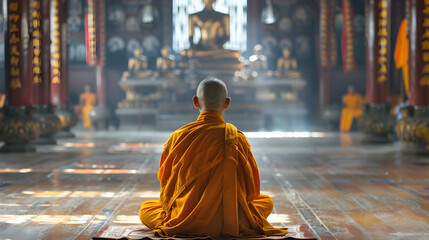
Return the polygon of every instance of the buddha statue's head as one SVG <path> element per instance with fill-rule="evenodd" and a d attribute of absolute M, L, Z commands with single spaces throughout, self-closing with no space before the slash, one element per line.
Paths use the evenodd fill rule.
<path fill-rule="evenodd" d="M 254 46 L 253 50 L 255 55 L 260 56 L 262 55 L 263 48 L 262 45 L 258 44 Z"/>
<path fill-rule="evenodd" d="M 162 57 L 168 57 L 168 56 L 170 53 L 170 51 L 168 47 L 164 47 L 161 49 L 161 53 Z"/>
<path fill-rule="evenodd" d="M 282 53 L 284 58 L 289 58 L 291 54 L 291 53 L 290 49 L 286 48 L 284 49 L 283 49 Z"/>
<path fill-rule="evenodd" d="M 137 59 L 138 58 L 142 55 L 142 50 L 140 49 L 135 49 L 134 51 L 134 55 Z"/>
<path fill-rule="evenodd" d="M 217 1 L 215 0 L 202 0 L 202 1 L 204 4 L 206 9 L 211 9 L 213 8 L 213 4 Z"/>

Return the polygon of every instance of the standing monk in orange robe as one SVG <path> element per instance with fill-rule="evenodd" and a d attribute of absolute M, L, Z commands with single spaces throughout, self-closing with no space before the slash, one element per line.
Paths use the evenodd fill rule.
<path fill-rule="evenodd" d="M 409 43 L 407 33 L 408 35 L 407 28 L 407 20 L 403 19 L 400 26 L 397 37 L 394 54 L 395 65 L 397 69 L 402 69 L 403 76 L 404 82 L 404 86 L 406 95 L 408 96 L 409 92 L 409 67 L 408 63 L 409 47 Z"/>
<path fill-rule="evenodd" d="M 96 102 L 96 94 L 91 92 L 91 89 L 89 85 L 85 85 L 85 92 L 80 95 L 80 105 L 82 106 L 81 111 L 83 124 L 84 128 L 91 129 L 92 127 L 92 123 L 90 117 L 90 113 L 92 109 L 93 109 Z"/>
<path fill-rule="evenodd" d="M 6 94 L 0 93 L 0 118 L 4 116 L 4 114 L 2 110 L 2 109 L 5 105 L 6 101 Z"/>
<path fill-rule="evenodd" d="M 363 99 L 361 95 L 357 93 L 356 94 L 353 86 L 348 86 L 348 92 L 347 94 L 343 96 L 343 103 L 345 106 L 342 110 L 341 114 L 340 125 L 340 131 L 350 131 L 352 125 L 353 119 L 354 119 L 362 115 L 363 113 L 361 106 L 363 103 Z"/>
<path fill-rule="evenodd" d="M 222 237 L 251 237 L 271 235 L 284 235 L 288 232 L 282 228 L 275 228 L 268 223 L 267 219 L 273 208 L 273 201 L 269 196 L 260 194 L 260 182 L 258 168 L 246 137 L 231 124 L 225 123 L 222 114 L 230 105 L 225 84 L 217 79 L 211 78 L 202 81 L 198 86 L 197 95 L 193 97 L 193 103 L 200 112 L 198 119 L 174 132 L 165 144 L 161 157 L 158 178 L 161 186 L 160 199 L 142 203 L 139 215 L 141 222 L 152 229 L 155 235 L 166 237 L 194 237 L 199 236 Z"/>

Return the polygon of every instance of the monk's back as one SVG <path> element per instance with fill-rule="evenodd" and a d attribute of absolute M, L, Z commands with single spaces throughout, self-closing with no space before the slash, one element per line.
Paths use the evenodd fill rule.
<path fill-rule="evenodd" d="M 215 166 L 224 158 L 225 132 L 225 123 L 222 117 L 219 113 L 210 113 L 208 114 L 201 114 L 199 118 L 194 122 L 187 125 L 174 132 L 165 145 L 163 155 L 161 159 L 158 175 L 161 185 L 161 197 L 168 199 L 172 199 L 174 194 L 177 193 L 177 189 L 184 189 L 199 176 Z M 167 205 L 172 205 L 170 201 Z"/>
<path fill-rule="evenodd" d="M 196 122 L 191 123 L 174 132 L 165 145 L 161 157 L 158 178 L 160 182 L 161 188 L 159 201 L 147 201 L 142 204 L 139 215 L 142 222 L 153 230 L 155 234 L 166 237 L 171 236 L 210 236 L 215 237 L 228 236 L 241 237 L 248 236 L 281 235 L 287 234 L 285 230 L 272 227 L 266 219 L 273 209 L 273 203 L 270 197 L 260 194 L 260 184 L 258 168 L 250 150 L 250 146 L 242 133 L 238 131 L 233 125 L 225 123 L 220 113 L 206 111 L 201 113 Z"/>

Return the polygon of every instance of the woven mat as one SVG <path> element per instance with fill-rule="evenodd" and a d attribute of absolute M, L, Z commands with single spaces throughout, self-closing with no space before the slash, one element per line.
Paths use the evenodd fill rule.
<path fill-rule="evenodd" d="M 106 225 L 92 238 L 95 240 L 107 239 L 111 239 L 148 240 L 156 239 L 173 240 L 177 240 L 181 239 L 188 240 L 195 240 L 199 239 L 203 240 L 210 240 L 216 238 L 206 237 L 184 238 L 168 238 L 156 237 L 150 229 L 144 226 L 112 226 Z M 288 234 L 284 236 L 273 236 L 262 238 L 250 238 L 255 240 L 262 239 L 277 239 L 275 240 L 284 239 L 316 239 L 310 231 L 306 225 L 295 225 L 293 226 L 287 226 Z M 233 239 L 232 237 L 228 239 Z"/>

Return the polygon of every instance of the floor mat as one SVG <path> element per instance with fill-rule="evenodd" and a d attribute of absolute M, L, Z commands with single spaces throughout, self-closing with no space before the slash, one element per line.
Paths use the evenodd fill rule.
<path fill-rule="evenodd" d="M 156 237 L 148 227 L 142 226 L 113 226 L 105 225 L 93 238 L 94 240 L 109 239 L 115 239 L 144 240 L 161 239 L 168 240 L 166 239 L 177 240 L 181 239 L 192 240 L 203 239 L 208 240 L 217 238 L 206 237 L 184 238 L 168 238 Z M 316 239 L 310 231 L 306 225 L 295 225 L 293 226 L 287 226 L 288 234 L 284 236 L 273 236 L 262 238 L 250 238 L 255 240 L 260 239 L 274 239 L 278 240 L 283 239 Z M 228 239 L 233 239 L 232 237 Z"/>

